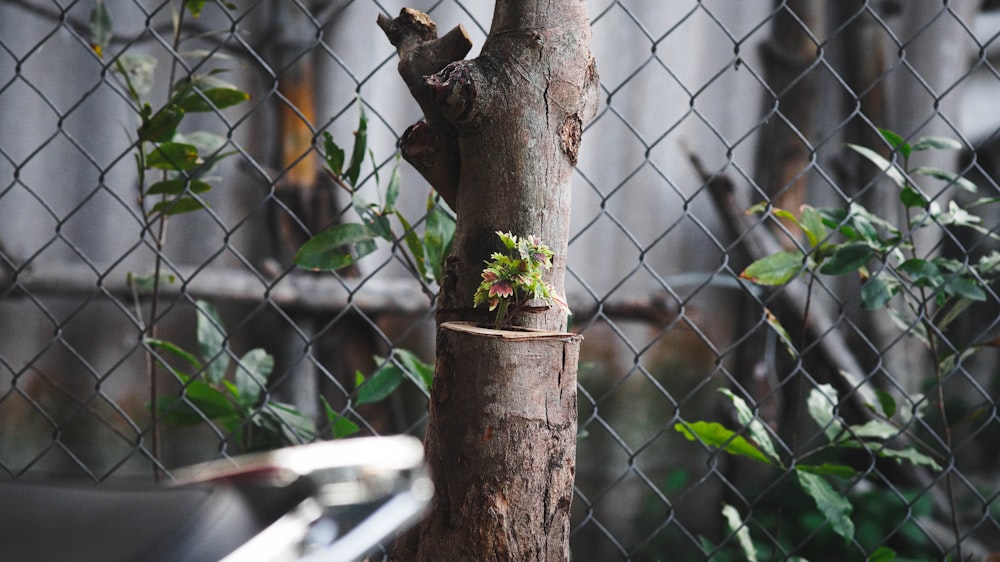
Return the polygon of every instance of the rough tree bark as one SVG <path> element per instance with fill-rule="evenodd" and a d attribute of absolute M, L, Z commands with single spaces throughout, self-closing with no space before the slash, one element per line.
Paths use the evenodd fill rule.
<path fill-rule="evenodd" d="M 452 253 L 447 257 L 437 311 L 438 329 L 437 361 L 425 444 L 436 487 L 434 510 L 422 524 L 398 541 L 393 556 L 398 560 L 566 560 L 569 556 L 569 511 L 575 467 L 576 411 L 576 367 L 580 337 L 566 333 L 566 314 L 555 308 L 515 320 L 524 331 L 502 331 L 478 327 L 489 320 L 488 311 L 473 308 L 473 293 L 480 282 L 484 260 L 500 248 L 496 231 L 538 235 L 556 254 L 546 280 L 562 293 L 568 239 L 571 181 L 584 123 L 597 111 L 597 73 L 589 47 L 590 31 L 584 0 L 497 0 L 491 30 L 478 59 L 461 61 L 472 45 L 461 26 L 438 38 L 434 23 L 423 13 L 405 8 L 397 18 L 379 17 L 379 24 L 400 54 L 399 72 L 424 112 L 424 120 L 410 127 L 399 142 L 402 153 L 456 211 L 458 219 Z"/>

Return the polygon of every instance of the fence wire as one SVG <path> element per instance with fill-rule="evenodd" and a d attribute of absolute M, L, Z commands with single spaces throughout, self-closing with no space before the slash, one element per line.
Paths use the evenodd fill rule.
<path fill-rule="evenodd" d="M 585 335 L 580 370 L 580 433 L 572 545 L 577 560 L 851 560 L 905 558 L 986 560 L 1000 550 L 996 352 L 1000 302 L 991 278 L 999 216 L 988 204 L 998 195 L 999 16 L 992 1 L 698 1 L 590 0 L 594 50 L 601 76 L 602 107 L 586 130 L 575 185 L 567 287 L 574 330 Z M 398 228 L 369 255 L 332 273 L 311 273 L 291 264 L 297 248 L 328 225 L 357 222 L 367 203 L 384 204 L 396 163 L 395 140 L 420 115 L 395 72 L 395 52 L 374 25 L 377 13 L 398 14 L 401 3 L 369 0 L 207 2 L 196 18 L 179 1 L 106 2 L 106 21 L 94 1 L 11 0 L 0 8 L 0 470 L 10 479 L 55 472 L 105 482 L 265 447 L 360 434 L 421 433 L 427 409 L 419 359 L 432 360 L 434 280 L 416 269 Z M 140 188 L 173 178 L 146 160 L 135 131 L 145 102 L 155 111 L 178 93 L 170 85 L 194 76 L 250 93 L 239 105 L 204 96 L 205 111 L 185 115 L 179 138 L 219 161 L 184 192 L 194 212 L 173 214 L 164 230 Z M 815 260 L 852 233 L 871 243 L 882 232 L 886 261 L 864 253 L 862 275 L 814 275 L 773 286 L 751 284 L 743 270 L 757 259 L 779 253 Z M 446 215 L 420 177 L 401 164 L 398 208 L 421 237 Z M 413 1 L 445 29 L 462 22 L 481 46 L 491 17 L 489 3 Z M 364 112 L 368 147 L 352 186 L 324 172 L 325 134 L 350 154 Z M 904 166 L 912 155 L 878 128 L 893 130 L 912 149 L 922 137 L 950 137 L 913 151 L 910 178 L 920 189 L 903 188 L 848 143 Z M 744 211 L 760 202 L 790 211 L 808 229 L 811 208 L 853 209 L 829 216 L 820 240 L 810 240 L 788 216 Z M 885 289 L 891 311 L 865 308 L 873 279 Z M 912 232 L 917 251 L 908 267 L 896 262 Z M 377 396 L 360 388 L 377 378 L 396 391 Z M 900 228 L 897 233 L 858 209 L 860 205 Z M 979 190 L 968 192 L 948 171 L 969 179 Z"/>

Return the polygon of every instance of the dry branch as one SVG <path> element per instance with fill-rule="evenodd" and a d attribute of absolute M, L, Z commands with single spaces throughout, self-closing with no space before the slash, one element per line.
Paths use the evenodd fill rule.
<path fill-rule="evenodd" d="M 220 304 L 257 304 L 268 301 L 287 311 L 301 311 L 320 315 L 337 313 L 349 307 L 371 315 L 383 314 L 402 315 L 426 313 L 433 306 L 418 282 L 411 278 L 342 279 L 334 276 L 297 271 L 272 279 L 238 268 L 200 268 L 186 267 L 177 269 L 178 282 L 161 285 L 161 296 L 174 298 L 182 294 Z M 132 298 L 132 288 L 127 282 L 125 272 L 98 273 L 86 264 L 52 264 L 24 270 L 15 275 L 8 269 L 0 269 L 0 293 L 16 296 L 29 294 L 36 297 L 87 297 L 103 293 L 126 302 Z M 577 324 L 599 315 L 608 318 L 651 323 L 660 326 L 670 324 L 677 316 L 677 308 L 667 301 L 662 294 L 633 294 L 618 292 L 613 296 L 597 301 L 589 294 L 571 293 L 567 296 Z M 690 317 L 692 312 L 690 305 L 684 313 Z"/>

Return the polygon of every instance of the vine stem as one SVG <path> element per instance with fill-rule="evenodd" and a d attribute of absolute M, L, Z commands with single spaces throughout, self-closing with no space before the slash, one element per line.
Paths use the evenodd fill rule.
<path fill-rule="evenodd" d="M 927 343 L 934 365 L 938 410 L 944 434 L 944 439 L 947 456 L 947 463 L 945 467 L 945 490 L 950 512 L 950 521 L 954 535 L 956 560 L 963 561 L 961 539 L 961 527 L 959 519 L 952 475 L 952 469 L 955 463 L 952 434 L 945 404 L 944 387 L 944 375 L 942 371 L 940 354 L 937 338 L 935 334 L 936 325 L 932 322 L 933 315 L 929 309 L 930 297 L 923 286 L 919 288 L 920 300 L 919 306 L 915 310 L 927 336 Z M 907 224 L 912 225 L 911 209 L 907 207 L 905 211 Z M 919 256 L 916 246 L 916 237 L 912 237 L 913 229 L 911 225 L 911 236 L 914 241 L 913 256 Z M 904 168 L 909 170 L 909 163 L 908 158 L 904 158 Z"/>
<path fill-rule="evenodd" d="M 939 414 L 943 428 L 945 445 L 947 454 L 947 464 L 945 468 L 945 488 L 950 510 L 950 520 L 955 538 L 956 560 L 963 561 L 961 541 L 961 528 L 959 520 L 952 475 L 952 470 L 955 461 L 954 457 L 952 433 L 946 409 L 944 391 L 944 375 L 942 371 L 937 340 L 932 331 L 934 327 L 933 323 L 928 320 L 927 299 L 923 289 L 921 289 L 921 296 L 924 301 L 921 310 L 921 321 L 928 336 L 928 343 L 935 366 L 934 370 L 937 386 L 936 390 Z"/>
<path fill-rule="evenodd" d="M 156 339 L 158 334 L 159 299 L 161 277 L 168 219 L 167 213 L 161 213 L 154 219 L 157 224 L 154 239 L 155 250 L 149 322 L 145 330 L 149 338 Z M 153 469 L 154 480 L 159 482 L 161 478 L 161 435 L 157 403 L 159 398 L 158 387 L 159 382 L 157 361 L 152 351 L 147 351 L 147 369 L 150 399 L 152 452 L 154 458 Z M 176 54 L 181 42 L 181 31 L 185 12 L 183 3 L 177 8 L 173 32 L 172 45 L 173 55 L 167 88 L 172 88 L 175 80 L 178 62 Z M 145 186 L 143 180 L 140 184 L 140 201 L 144 199 Z M 147 233 L 151 230 L 152 223 L 147 216 Z M 165 200 L 167 195 L 163 195 L 160 200 Z M 144 148 L 140 143 L 140 154 Z M 164 171 L 164 180 L 168 172 Z"/>

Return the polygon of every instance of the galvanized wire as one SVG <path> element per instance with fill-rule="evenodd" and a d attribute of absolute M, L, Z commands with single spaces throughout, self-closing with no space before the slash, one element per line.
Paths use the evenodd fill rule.
<path fill-rule="evenodd" d="M 803 194 L 798 205 L 890 207 L 886 180 L 843 147 L 858 142 L 892 156 L 875 129 L 889 127 L 911 141 L 926 134 L 954 136 L 964 148 L 930 164 L 957 171 L 979 184 L 979 197 L 998 196 L 998 119 L 986 112 L 999 90 L 996 15 L 974 2 L 824 2 L 812 13 L 801 2 L 589 1 L 603 106 L 586 129 L 576 182 L 567 280 L 574 329 L 586 335 L 580 372 L 580 438 L 572 539 L 575 560 L 739 560 L 747 532 L 764 560 L 838 553 L 861 561 L 882 546 L 935 560 L 961 552 L 975 558 L 1000 549 L 995 448 L 997 437 L 995 346 L 1000 298 L 988 282 L 968 321 L 936 334 L 952 350 L 976 342 L 978 351 L 935 380 L 914 338 L 921 317 L 900 328 L 859 307 L 858 280 L 826 277 L 778 288 L 755 287 L 739 277 L 744 267 L 769 249 L 808 248 L 789 224 L 741 213 L 752 204 Z M 155 324 L 160 337 L 194 351 L 197 301 L 218 306 L 228 334 L 226 357 L 237 362 L 250 348 L 264 348 L 277 359 L 264 396 L 294 405 L 316 421 L 319 439 L 332 437 L 330 411 L 357 424 L 362 433 L 421 433 L 427 394 L 412 383 L 376 406 L 353 403 L 358 373 L 367 377 L 402 348 L 433 358 L 433 284 L 413 274 L 400 238 L 345 271 L 316 275 L 290 264 L 296 246 L 328 223 L 357 220 L 348 195 L 316 174 L 309 186 L 332 202 L 318 225 L 309 215 L 319 204 L 297 200 L 302 169 L 315 163 L 326 131 L 348 148 L 362 107 L 368 118 L 371 153 L 356 195 L 377 201 L 396 163 L 395 140 L 420 115 L 395 72 L 395 54 L 373 25 L 377 13 L 398 13 L 399 2 L 348 0 L 326 3 L 259 1 L 228 7 L 209 1 L 202 17 L 183 21 L 190 44 L 174 48 L 170 1 L 109 3 L 116 27 L 103 59 L 92 52 L 88 18 L 94 3 L 16 0 L 0 6 L 0 337 L 0 470 L 12 479 L 54 470 L 99 482 L 241 452 L 239 437 L 208 418 L 190 428 L 157 427 L 150 418 L 146 358 L 176 361 L 144 339 Z M 172 220 L 163 246 L 138 207 L 131 132 L 137 109 L 115 76 L 114 57 L 146 53 L 158 60 L 150 103 L 162 102 L 171 65 L 178 76 L 226 65 L 226 79 L 252 93 L 245 106 L 206 113 L 196 123 L 225 139 L 220 185 L 204 196 L 208 210 Z M 837 412 L 852 424 L 870 419 L 860 396 L 872 387 L 893 395 L 900 411 L 927 412 L 904 423 L 916 444 L 938 455 L 940 472 L 878 459 L 863 449 L 829 459 L 851 464 L 860 476 L 831 482 L 853 502 L 857 533 L 846 544 L 832 533 L 830 520 L 795 487 L 795 465 L 825 434 L 807 415 L 806 395 L 825 384 L 839 389 Z M 674 426 L 705 419 L 745 432 L 720 387 L 746 400 L 775 442 L 785 467 L 767 467 L 683 438 Z M 983 211 L 985 236 L 939 227 L 928 251 L 968 263 L 996 248 L 997 215 Z M 488 32 L 489 6 L 443 0 L 413 3 L 446 27 L 462 22 L 479 45 Z M 424 228 L 428 187 L 404 164 L 401 205 L 417 232 Z M 156 260 L 174 281 L 162 284 L 156 313 L 126 277 L 150 273 Z M 306 130 L 308 147 L 295 154 L 284 148 L 281 123 Z M 949 397 L 950 451 L 936 412 L 941 384 Z M 180 395 L 180 380 L 161 370 L 159 396 Z M 781 52 L 776 28 L 801 38 L 800 52 Z M 928 194 L 940 205 L 973 201 L 951 190 Z M 787 149 L 803 155 L 789 171 L 771 173 Z M 733 527 L 722 518 L 722 504 L 734 506 L 744 526 Z M 790 342 L 771 328 L 772 311 L 790 329 Z"/>

